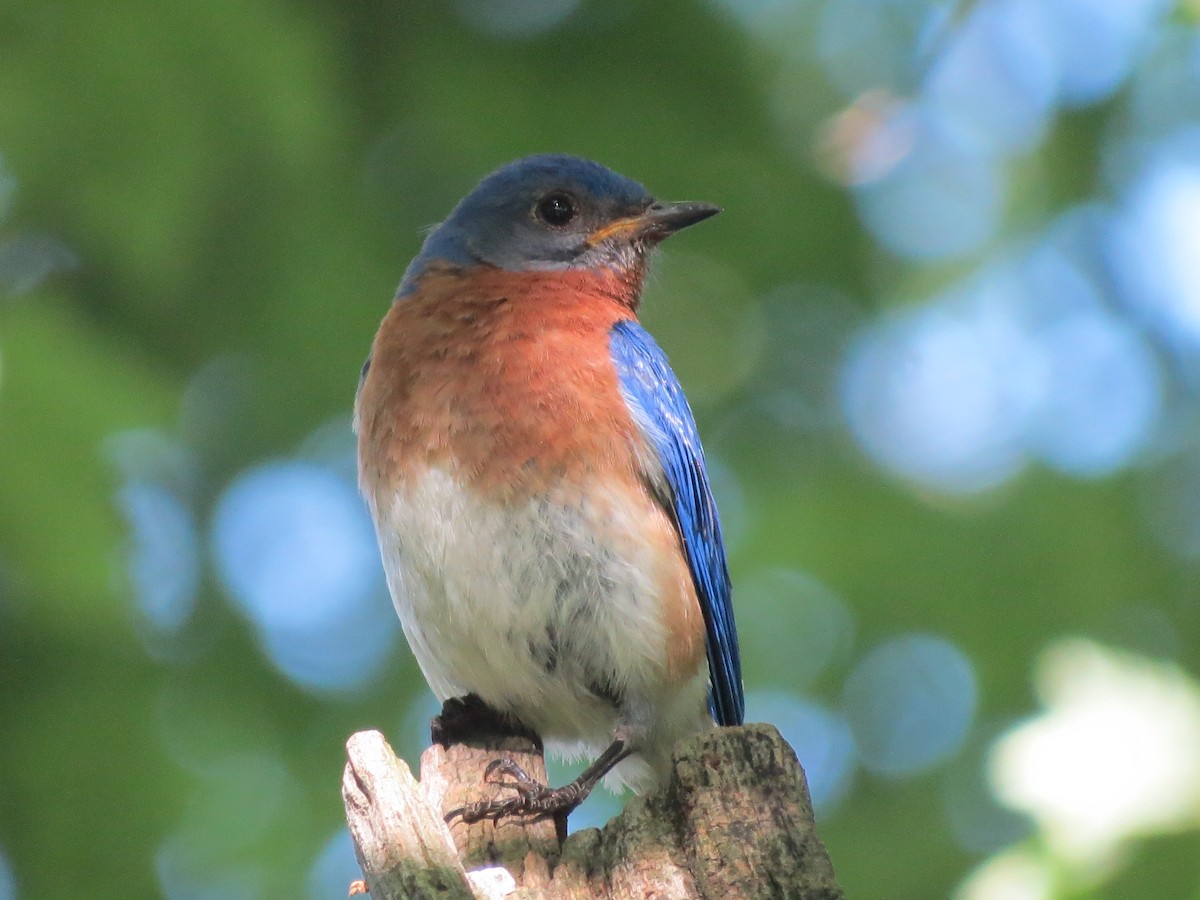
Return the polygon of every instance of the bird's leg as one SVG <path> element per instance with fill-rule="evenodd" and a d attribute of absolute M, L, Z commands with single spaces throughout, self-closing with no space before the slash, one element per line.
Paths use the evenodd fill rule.
<path fill-rule="evenodd" d="M 515 763 L 507 759 L 494 760 L 485 771 L 485 779 L 513 788 L 517 793 L 511 798 L 477 802 L 449 811 L 445 817 L 447 823 L 458 817 L 468 824 L 485 819 L 497 820 L 511 816 L 531 817 L 535 819 L 554 817 L 558 825 L 560 838 L 564 836 L 566 816 L 581 804 L 600 780 L 614 767 L 633 752 L 624 737 L 617 737 L 598 758 L 573 781 L 561 787 L 553 788 L 541 784 L 529 776 Z"/>

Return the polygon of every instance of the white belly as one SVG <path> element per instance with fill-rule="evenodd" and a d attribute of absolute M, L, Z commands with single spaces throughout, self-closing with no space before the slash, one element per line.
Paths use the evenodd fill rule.
<path fill-rule="evenodd" d="M 683 684 L 670 684 L 665 675 L 668 635 L 660 613 L 658 586 L 646 575 L 660 569 L 652 555 L 663 551 L 634 539 L 640 532 L 627 499 L 595 487 L 586 498 L 534 500 L 515 508 L 484 502 L 440 470 L 431 470 L 404 490 L 375 494 L 377 525 L 389 587 L 412 651 L 439 700 L 474 692 L 495 709 L 511 712 L 544 737 L 580 752 L 594 752 L 608 744 L 618 722 L 653 744 L 703 727 L 705 671 Z"/>

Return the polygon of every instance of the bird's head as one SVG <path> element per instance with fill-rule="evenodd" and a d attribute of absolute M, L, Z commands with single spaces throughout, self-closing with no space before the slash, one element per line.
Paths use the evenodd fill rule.
<path fill-rule="evenodd" d="M 672 233 L 716 214 L 720 208 L 706 203 L 657 201 L 642 185 L 592 161 L 568 155 L 536 155 L 513 161 L 490 174 L 454 208 L 448 218 L 431 232 L 417 258 L 411 264 L 400 291 L 402 295 L 428 264 L 439 260 L 461 266 L 481 263 L 512 271 L 568 269 L 618 269 L 641 268 L 650 249 Z"/>

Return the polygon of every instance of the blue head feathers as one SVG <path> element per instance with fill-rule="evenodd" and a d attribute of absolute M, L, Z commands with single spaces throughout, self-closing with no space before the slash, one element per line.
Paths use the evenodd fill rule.
<path fill-rule="evenodd" d="M 707 204 L 658 204 L 642 185 L 592 161 L 568 155 L 550 154 L 526 157 L 504 165 L 483 179 L 454 209 L 446 220 L 433 230 L 406 273 L 400 292 L 406 294 L 422 271 L 433 261 L 444 261 L 457 266 L 484 264 L 513 271 L 629 264 L 664 236 L 718 211 Z"/>

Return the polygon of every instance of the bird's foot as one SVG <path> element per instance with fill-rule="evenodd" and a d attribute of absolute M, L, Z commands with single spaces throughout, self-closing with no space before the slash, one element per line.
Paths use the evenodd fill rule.
<path fill-rule="evenodd" d="M 517 791 L 513 797 L 472 803 L 452 810 L 444 816 L 448 824 L 456 817 L 469 824 L 488 819 L 494 822 L 506 817 L 525 817 L 536 820 L 552 817 L 565 823 L 566 816 L 586 798 L 589 789 L 577 781 L 558 788 L 552 788 L 533 779 L 518 765 L 510 759 L 503 758 L 490 762 L 484 773 L 484 779 L 491 784 L 507 787 Z"/>

